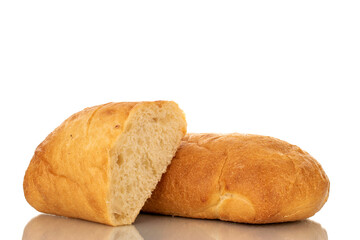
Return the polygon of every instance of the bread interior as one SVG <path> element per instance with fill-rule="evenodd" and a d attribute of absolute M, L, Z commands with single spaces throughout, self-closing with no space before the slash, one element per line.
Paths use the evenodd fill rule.
<path fill-rule="evenodd" d="M 110 190 L 111 198 L 112 221 L 116 225 L 131 224 L 135 219 L 145 202 L 150 196 L 168 165 L 171 161 L 184 134 L 186 123 L 181 111 L 175 103 L 170 102 L 162 105 L 155 104 L 139 107 L 131 113 L 128 119 L 125 123 L 123 132 L 112 150 L 110 158 L 111 160 L 111 181 Z"/>

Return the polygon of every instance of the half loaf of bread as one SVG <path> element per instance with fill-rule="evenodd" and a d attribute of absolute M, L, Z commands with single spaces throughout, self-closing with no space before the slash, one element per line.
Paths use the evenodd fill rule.
<path fill-rule="evenodd" d="M 175 157 L 150 198 L 146 203 L 142 210 L 148 212 L 173 215 L 196 218 L 217 219 L 236 222 L 260 224 L 293 221 L 307 218 L 318 212 L 327 200 L 329 192 L 329 180 L 319 163 L 311 156 L 298 147 L 271 137 L 255 135 L 229 134 L 225 135 L 215 134 L 188 134 L 184 139 Z"/>
<path fill-rule="evenodd" d="M 65 121 L 57 128 L 38 146 L 26 172 L 23 185 L 26 199 L 37 210 L 46 213 L 89 220 L 115 226 L 119 225 L 132 224 L 146 200 L 151 194 L 174 155 L 186 130 L 186 121 L 183 113 L 176 103 L 167 101 L 158 101 L 156 102 L 146 102 L 110 103 L 85 109 L 73 115 Z"/>

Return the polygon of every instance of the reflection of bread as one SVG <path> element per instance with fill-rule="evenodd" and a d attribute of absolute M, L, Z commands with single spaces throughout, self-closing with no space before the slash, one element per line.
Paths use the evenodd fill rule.
<path fill-rule="evenodd" d="M 309 220 L 305 220 L 296 222 L 264 225 L 252 225 L 231 223 L 218 221 L 193 219 L 174 217 L 140 214 L 135 222 L 135 226 L 144 239 L 167 239 L 180 240 L 184 239 L 219 240 L 230 240 L 234 239 L 239 240 L 316 240 L 326 240 L 328 239 L 326 231 L 317 223 Z"/>
<path fill-rule="evenodd" d="M 188 134 L 184 139 L 175 157 L 150 198 L 144 206 L 142 211 L 198 218 L 218 219 L 237 222 L 254 223 L 266 223 L 283 222 L 304 219 L 313 215 L 322 207 L 328 198 L 329 188 L 328 178 L 319 164 L 315 159 L 298 147 L 277 139 L 265 136 L 233 134 L 224 135 L 214 134 Z"/>
<path fill-rule="evenodd" d="M 134 221 L 145 201 L 149 197 L 175 153 L 186 130 L 186 123 L 183 113 L 174 102 L 160 101 L 156 102 L 124 103 L 110 103 L 85 109 L 73 115 L 65 121 L 46 138 L 37 148 L 25 175 L 24 182 L 24 191 L 26 199 L 33 207 L 42 212 L 71 217 L 80 218 L 112 225 L 130 224 Z"/>
<path fill-rule="evenodd" d="M 24 229 L 23 240 L 77 240 L 81 239 L 92 240 L 144 240 L 133 225 L 128 226 L 112 227 L 101 224 L 75 219 L 46 215 L 39 215 L 39 216 L 31 220 Z"/>
<path fill-rule="evenodd" d="M 76 240 L 80 239 L 95 240 L 117 240 L 164 239 L 196 239 L 203 240 L 207 239 L 220 240 L 230 240 L 234 239 L 239 240 L 308 240 L 327 240 L 327 234 L 320 224 L 307 220 L 290 223 L 263 225 L 249 225 L 239 224 L 217 221 L 190 219 L 174 217 L 140 214 L 136 220 L 134 225 L 115 227 L 111 227 L 91 222 L 75 219 L 46 215 L 40 215 L 30 221 L 24 229 L 23 240 Z"/>

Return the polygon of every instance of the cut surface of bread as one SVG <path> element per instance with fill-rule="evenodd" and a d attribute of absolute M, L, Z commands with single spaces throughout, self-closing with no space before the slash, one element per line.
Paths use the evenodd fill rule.
<path fill-rule="evenodd" d="M 114 226 L 119 225 L 131 224 L 135 219 L 143 205 L 160 179 L 174 155 L 186 130 L 186 121 L 183 113 L 176 103 L 169 101 L 149 102 L 110 103 L 85 109 L 73 115 L 65 121 L 56 129 L 38 146 L 26 172 L 24 180 L 24 191 L 27 201 L 36 209 L 42 212 L 94 221 Z"/>
<path fill-rule="evenodd" d="M 196 218 L 218 219 L 236 222 L 260 224 L 293 221 L 307 218 L 315 214 L 326 202 L 329 192 L 329 180 L 319 163 L 309 154 L 296 146 L 272 137 L 247 134 L 186 134 L 172 162 L 151 196 L 147 201 L 142 210 L 148 212 Z"/>

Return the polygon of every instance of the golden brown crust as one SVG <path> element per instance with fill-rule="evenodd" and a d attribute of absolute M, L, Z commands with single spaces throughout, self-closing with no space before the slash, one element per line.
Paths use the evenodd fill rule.
<path fill-rule="evenodd" d="M 23 184 L 26 200 L 36 209 L 41 212 L 84 219 L 113 225 L 110 214 L 109 197 L 109 180 L 110 174 L 109 151 L 122 132 L 125 122 L 132 110 L 136 108 L 137 104 L 151 104 L 144 102 L 126 102 L 122 103 L 109 103 L 85 109 L 73 115 L 66 120 L 47 137 L 37 148 L 25 175 Z M 162 105 L 165 101 L 159 101 L 154 104 Z"/>
<path fill-rule="evenodd" d="M 313 215 L 320 209 L 327 200 L 329 189 L 329 181 L 323 170 L 314 158 L 296 146 L 271 137 L 255 135 L 229 134 L 225 135 L 215 134 L 187 134 L 170 166 L 145 206 L 142 211 L 190 217 L 216 219 L 238 222 L 253 223 L 268 223 L 292 221 L 304 219 Z"/>

